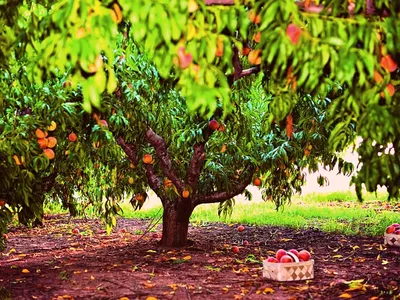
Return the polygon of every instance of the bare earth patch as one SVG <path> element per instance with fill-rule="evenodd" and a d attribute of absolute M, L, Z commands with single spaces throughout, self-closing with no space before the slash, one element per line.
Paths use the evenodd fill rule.
<path fill-rule="evenodd" d="M 151 296 L 158 299 L 333 299 L 349 297 L 361 299 L 394 299 L 400 296 L 400 248 L 387 248 L 380 237 L 345 236 L 323 233 L 317 230 L 297 230 L 275 227 L 245 226 L 245 231 L 238 233 L 237 225 L 213 224 L 189 228 L 189 238 L 195 243 L 183 249 L 166 249 L 159 246 L 160 226 L 156 227 L 156 231 L 142 235 L 150 222 L 128 219 L 119 219 L 117 226 L 111 235 L 107 235 L 97 220 L 75 220 L 69 225 L 65 215 L 47 216 L 43 228 L 28 229 L 24 228 L 12 228 L 9 233 L 7 249 L 0 255 L 0 299 L 108 299 L 146 299 Z M 293 282 L 276 282 L 263 279 L 261 260 L 280 248 L 289 249 L 293 248 L 311 250 L 315 263 L 315 276 L 313 280 Z M 233 245 L 238 245 L 240 249 L 238 255 L 232 252 Z M 72 234 L 73 228 L 78 228 L 81 234 Z M 244 239 L 250 244 L 243 247 Z"/>

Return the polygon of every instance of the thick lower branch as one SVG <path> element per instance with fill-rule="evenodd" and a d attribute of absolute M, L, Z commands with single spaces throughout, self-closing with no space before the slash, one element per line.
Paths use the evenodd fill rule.
<path fill-rule="evenodd" d="M 160 166 L 166 176 L 171 180 L 178 190 L 181 193 L 185 188 L 184 182 L 180 179 L 173 169 L 172 165 L 172 161 L 169 153 L 168 152 L 168 148 L 166 143 L 162 137 L 158 135 L 148 126 L 145 135 L 146 140 L 153 146 L 155 150 L 160 163 Z"/>
<path fill-rule="evenodd" d="M 202 196 L 197 197 L 195 205 L 196 206 L 200 204 L 211 203 L 220 203 L 230 199 L 244 192 L 247 186 L 251 183 L 252 179 L 255 169 L 255 167 L 251 165 L 243 172 L 241 178 L 239 179 L 239 183 L 232 187 L 229 191 L 217 192 L 212 193 L 208 195 Z"/>
<path fill-rule="evenodd" d="M 153 165 L 145 165 L 146 171 L 146 175 L 148 183 L 151 189 L 160 197 L 161 201 L 164 201 L 166 198 L 165 190 L 161 187 L 163 187 L 163 182 L 161 178 L 157 176 L 157 175 L 154 169 Z"/>
<path fill-rule="evenodd" d="M 190 162 L 189 168 L 187 172 L 186 181 L 192 188 L 194 190 L 196 189 L 200 176 L 201 171 L 206 157 L 205 146 L 205 142 L 201 143 L 194 146 L 194 149 L 193 156 Z"/>
<path fill-rule="evenodd" d="M 116 140 L 118 144 L 119 144 L 126 154 L 130 161 L 137 165 L 139 161 L 138 155 L 134 145 L 130 144 L 125 142 L 124 138 L 120 136 Z"/>

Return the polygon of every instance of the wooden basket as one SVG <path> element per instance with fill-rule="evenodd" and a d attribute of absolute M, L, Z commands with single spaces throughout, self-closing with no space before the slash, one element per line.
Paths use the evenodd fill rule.
<path fill-rule="evenodd" d="M 384 244 L 391 246 L 395 246 L 400 247 L 400 235 L 396 234 L 391 234 L 385 233 L 384 236 Z"/>
<path fill-rule="evenodd" d="M 291 281 L 311 279 L 314 277 L 314 260 L 310 260 L 305 262 L 280 263 L 271 263 L 264 260 L 263 263 L 263 277 L 269 279 L 279 281 Z"/>

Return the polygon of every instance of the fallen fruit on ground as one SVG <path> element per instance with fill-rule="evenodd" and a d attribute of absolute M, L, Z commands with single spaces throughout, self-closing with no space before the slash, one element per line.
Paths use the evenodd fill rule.
<path fill-rule="evenodd" d="M 243 243 L 244 246 L 246 246 L 250 243 L 246 240 L 244 240 Z"/>
<path fill-rule="evenodd" d="M 234 253 L 238 253 L 239 251 L 239 247 L 238 246 L 234 246 L 233 245 L 232 250 Z"/>
<path fill-rule="evenodd" d="M 311 255 L 310 252 L 309 252 L 306 250 L 301 250 L 300 252 L 299 250 L 298 257 L 298 258 L 304 261 L 309 261 L 311 259 Z"/>
<path fill-rule="evenodd" d="M 79 234 L 80 232 L 78 228 L 74 228 L 72 231 L 73 234 Z"/>
<path fill-rule="evenodd" d="M 240 225 L 238 228 L 239 233 L 240 232 L 244 231 L 244 226 Z"/>

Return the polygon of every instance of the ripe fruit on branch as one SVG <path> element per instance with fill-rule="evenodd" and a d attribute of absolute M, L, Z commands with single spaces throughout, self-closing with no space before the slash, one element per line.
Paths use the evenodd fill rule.
<path fill-rule="evenodd" d="M 261 18 L 260 15 L 258 15 L 254 10 L 250 10 L 252 11 L 249 11 L 249 18 L 251 22 L 255 24 L 259 24 L 261 22 Z"/>
<path fill-rule="evenodd" d="M 139 193 L 139 195 L 138 193 L 135 197 L 136 201 L 141 202 L 145 201 L 144 200 L 144 196 L 143 195 Z"/>
<path fill-rule="evenodd" d="M 223 39 L 219 37 L 217 40 L 216 55 L 218 57 L 222 57 L 222 56 L 224 52 L 224 48 Z"/>
<path fill-rule="evenodd" d="M 261 63 L 261 50 L 257 49 L 253 50 L 251 50 L 248 55 L 248 60 L 250 64 L 255 65 L 260 65 Z"/>
<path fill-rule="evenodd" d="M 185 49 L 182 45 L 181 47 L 178 48 L 178 53 L 177 53 L 179 61 L 179 65 L 181 69 L 185 69 L 189 67 L 192 62 L 193 59 L 192 54 L 188 53 L 187 55 Z"/>
<path fill-rule="evenodd" d="M 54 151 L 52 149 L 48 148 L 46 150 L 45 148 L 43 152 L 46 157 L 50 160 L 54 159 L 55 155 Z"/>
<path fill-rule="evenodd" d="M 46 138 L 40 138 L 39 140 L 38 138 L 38 143 L 41 149 L 43 149 L 47 148 L 48 144 L 48 139 Z"/>
<path fill-rule="evenodd" d="M 164 186 L 167 188 L 174 186 L 173 185 L 172 181 L 169 179 L 167 177 L 164 181 Z"/>
<path fill-rule="evenodd" d="M 1 199 L 0 200 L 0 207 L 5 206 L 6 203 L 5 200 Z"/>
<path fill-rule="evenodd" d="M 393 84 L 390 83 L 386 86 L 385 91 L 392 97 L 394 95 L 395 91 L 395 86 L 394 88 Z M 383 99 L 385 97 L 385 93 L 384 91 L 380 93 L 380 95 Z"/>
<path fill-rule="evenodd" d="M 250 53 L 251 49 L 248 45 L 244 45 L 242 51 L 242 55 L 245 56 L 246 56 Z"/>
<path fill-rule="evenodd" d="M 35 134 L 38 139 L 45 138 L 47 135 L 45 132 L 40 129 L 36 129 Z"/>
<path fill-rule="evenodd" d="M 108 128 L 108 124 L 106 120 L 102 119 L 98 121 L 98 124 L 101 126 Z"/>
<path fill-rule="evenodd" d="M 394 62 L 393 58 L 388 54 L 381 58 L 380 63 L 381 67 L 388 71 L 389 72 L 393 72 L 397 69 L 397 65 L 395 61 Z"/>
<path fill-rule="evenodd" d="M 220 125 L 219 126 L 218 120 L 217 122 L 214 118 L 213 120 L 210 120 L 208 125 L 210 129 L 214 131 L 218 129 Z"/>
<path fill-rule="evenodd" d="M 244 231 L 244 226 L 240 225 L 238 228 L 238 232 L 240 232 Z"/>
<path fill-rule="evenodd" d="M 54 121 L 51 121 L 51 123 L 48 127 L 48 129 L 47 127 L 48 131 L 54 131 L 56 129 L 57 125 Z"/>
<path fill-rule="evenodd" d="M 190 194 L 189 190 L 185 189 L 184 191 L 183 189 L 182 196 L 184 198 L 188 198 Z"/>
<path fill-rule="evenodd" d="M 261 32 L 258 32 L 254 34 L 253 37 L 254 42 L 259 43 L 261 40 Z"/>
<path fill-rule="evenodd" d="M 69 141 L 74 142 L 77 140 L 77 135 L 74 133 L 70 133 L 68 137 Z"/>
<path fill-rule="evenodd" d="M 133 184 L 134 183 L 134 179 L 131 177 L 130 176 L 128 180 L 129 184 Z"/>
<path fill-rule="evenodd" d="M 297 25 L 292 23 L 293 24 L 289 24 L 286 31 L 286 34 L 294 45 L 297 45 L 298 42 L 302 33 L 302 31 Z"/>
<path fill-rule="evenodd" d="M 143 162 L 146 164 L 152 164 L 153 162 L 153 160 L 152 155 L 148 154 L 145 154 L 143 157 Z"/>
<path fill-rule="evenodd" d="M 234 253 L 238 253 L 239 251 L 239 247 L 238 246 L 234 246 L 233 245 L 232 250 Z"/>
<path fill-rule="evenodd" d="M 130 163 L 129 167 L 132 169 L 136 168 L 134 167 L 136 166 L 132 163 Z"/>
<path fill-rule="evenodd" d="M 13 155 L 13 158 L 15 162 L 17 165 L 21 165 L 22 164 L 18 156 L 17 155 Z M 22 161 L 22 156 L 21 159 Z"/>
<path fill-rule="evenodd" d="M 254 185 L 256 186 L 260 186 L 261 185 L 261 181 L 260 178 L 255 178 L 253 182 Z"/>
<path fill-rule="evenodd" d="M 306 250 L 301 250 L 300 252 L 299 250 L 298 257 L 299 259 L 303 261 L 309 261 L 311 258 L 311 254 Z"/>

